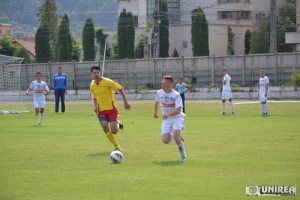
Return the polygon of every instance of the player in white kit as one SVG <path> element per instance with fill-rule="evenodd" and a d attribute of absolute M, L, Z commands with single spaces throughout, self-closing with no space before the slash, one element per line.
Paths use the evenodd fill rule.
<path fill-rule="evenodd" d="M 226 105 L 225 103 L 227 98 L 229 101 L 230 106 L 231 104 L 231 114 L 234 115 L 234 104 L 232 98 L 232 93 L 231 89 L 230 84 L 231 77 L 227 74 L 227 70 L 224 68 L 221 69 L 222 79 L 222 112 L 221 114 L 224 115 L 226 114 Z"/>
<path fill-rule="evenodd" d="M 177 145 L 178 149 L 180 153 L 180 162 L 186 162 L 187 160 L 184 144 L 184 140 L 181 136 L 181 132 L 184 128 L 185 119 L 185 115 L 182 111 L 183 106 L 181 97 L 179 93 L 173 89 L 173 85 L 174 81 L 172 76 L 165 76 L 162 81 L 162 89 L 158 90 L 157 92 L 154 111 L 154 118 L 158 119 L 158 109 L 160 104 L 162 111 L 162 118 L 163 120 L 161 130 L 161 135 L 163 143 L 168 144 L 174 139 Z"/>
<path fill-rule="evenodd" d="M 262 70 L 260 70 L 260 78 L 259 83 L 260 87 L 259 92 L 259 98 L 262 105 L 262 116 L 269 116 L 268 107 L 267 101 L 269 92 L 269 78 L 266 76 L 264 71 Z"/>
<path fill-rule="evenodd" d="M 44 118 L 44 109 L 46 108 L 46 104 L 45 93 L 50 95 L 50 91 L 48 86 L 46 82 L 42 81 L 42 74 L 41 72 L 37 72 L 36 75 L 36 80 L 31 82 L 30 86 L 26 92 L 26 95 L 28 95 L 30 90 L 33 90 L 33 104 L 35 111 L 35 115 L 38 116 L 40 112 L 40 115 L 38 123 L 39 127 L 41 125 L 42 121 Z"/>

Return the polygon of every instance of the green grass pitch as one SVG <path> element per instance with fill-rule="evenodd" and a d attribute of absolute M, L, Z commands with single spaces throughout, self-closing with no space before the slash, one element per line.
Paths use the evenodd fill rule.
<path fill-rule="evenodd" d="M 235 106 L 236 115 L 220 116 L 221 101 L 186 101 L 186 108 L 187 113 L 186 122 L 186 127 L 183 133 L 189 162 L 183 163 L 178 163 L 179 153 L 174 142 L 167 145 L 162 143 L 160 136 L 161 119 L 153 119 L 154 101 L 131 101 L 132 107 L 131 111 L 126 111 L 118 101 L 120 116 L 124 124 L 125 129 L 117 134 L 116 138 L 123 149 L 124 158 L 122 164 L 112 164 L 109 157 L 110 152 L 114 149 L 103 134 L 96 117 L 92 112 L 93 107 L 89 101 L 69 101 L 66 106 L 67 114 L 61 114 L 55 115 L 53 102 L 48 102 L 48 107 L 45 113 L 45 118 L 41 127 L 37 126 L 38 119 L 32 112 L 20 114 L 0 115 L 0 200 L 25 200 L 29 199 L 48 200 L 106 200 L 122 199 L 126 200 L 169 199 L 210 199 L 217 200 L 221 199 L 236 200 L 258 198 L 260 197 L 245 197 L 245 186 L 250 185 L 293 185 L 300 186 L 300 103 L 269 103 L 270 117 L 261 117 L 261 104 L 244 104 Z M 263 199 L 300 199 L 298 193 L 295 197 L 263 197 Z M 27 102 L 26 106 L 31 107 L 31 102 Z M 227 111 L 231 107 L 227 103 Z"/>

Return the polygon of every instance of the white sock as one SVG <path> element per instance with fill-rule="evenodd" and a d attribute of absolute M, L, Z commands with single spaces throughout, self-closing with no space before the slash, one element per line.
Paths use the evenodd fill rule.
<path fill-rule="evenodd" d="M 231 106 L 232 113 L 234 113 L 234 102 L 232 100 L 230 104 Z"/>
<path fill-rule="evenodd" d="M 222 112 L 225 113 L 226 111 L 226 107 L 225 102 L 223 103 L 222 101 Z"/>
<path fill-rule="evenodd" d="M 265 107 L 265 113 L 268 113 L 268 104 L 266 102 Z"/>
<path fill-rule="evenodd" d="M 184 146 L 184 142 L 180 142 L 182 143 L 176 146 L 178 146 L 179 153 L 180 151 L 181 156 L 186 156 L 186 154 Z"/>
<path fill-rule="evenodd" d="M 39 119 L 39 123 L 41 123 L 44 117 L 44 113 L 41 113 Z"/>

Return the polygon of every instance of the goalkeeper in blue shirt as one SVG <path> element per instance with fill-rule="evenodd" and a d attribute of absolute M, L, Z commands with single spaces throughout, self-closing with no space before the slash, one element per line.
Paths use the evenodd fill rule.
<path fill-rule="evenodd" d="M 54 75 L 53 80 L 53 89 L 55 97 L 55 112 L 57 115 L 59 108 L 59 101 L 61 101 L 61 112 L 64 113 L 65 113 L 65 95 L 67 92 L 67 78 L 66 74 L 62 73 L 62 68 L 60 65 L 58 68 L 58 73 Z"/>

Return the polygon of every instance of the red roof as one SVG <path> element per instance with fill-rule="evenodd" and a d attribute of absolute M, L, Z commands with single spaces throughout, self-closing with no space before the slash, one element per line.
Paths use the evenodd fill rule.
<path fill-rule="evenodd" d="M 31 55 L 36 56 L 35 49 L 35 38 L 15 38 L 14 41 L 23 47 L 28 50 L 28 51 Z"/>

